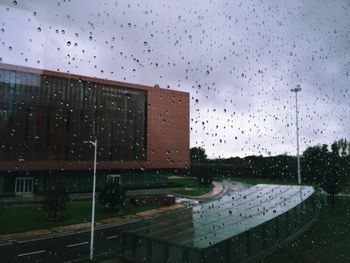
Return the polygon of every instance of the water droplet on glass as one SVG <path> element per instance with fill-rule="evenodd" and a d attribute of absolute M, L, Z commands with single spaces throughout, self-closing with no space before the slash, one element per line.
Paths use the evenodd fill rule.
<path fill-rule="evenodd" d="M 17 1 L 13 1 L 13 5 L 17 5 Z"/>
<path fill-rule="evenodd" d="M 67 46 L 70 46 L 71 44 L 71 42 L 69 40 L 67 43 Z"/>
<path fill-rule="evenodd" d="M 39 32 L 41 32 L 41 27 L 38 27 L 37 30 Z"/>

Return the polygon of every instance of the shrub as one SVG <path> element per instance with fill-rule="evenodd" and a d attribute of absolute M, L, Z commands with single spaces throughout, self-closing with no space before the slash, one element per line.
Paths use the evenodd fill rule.
<path fill-rule="evenodd" d="M 99 199 L 100 203 L 104 205 L 106 210 L 107 211 L 113 213 L 119 212 L 120 211 L 122 206 L 125 205 L 126 196 L 124 188 L 117 183 L 111 182 L 107 182 L 103 188 L 99 193 Z"/>
<path fill-rule="evenodd" d="M 57 221 L 64 220 L 65 210 L 66 212 L 67 206 L 67 202 L 69 201 L 69 197 L 68 193 L 66 189 L 63 185 L 58 183 L 55 183 L 51 185 L 51 187 L 47 190 L 44 201 L 43 208 L 47 213 L 47 216 L 48 220 L 53 221 Z"/>

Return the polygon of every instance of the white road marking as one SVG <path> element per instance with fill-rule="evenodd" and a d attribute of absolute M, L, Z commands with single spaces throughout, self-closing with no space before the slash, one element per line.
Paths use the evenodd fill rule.
<path fill-rule="evenodd" d="M 83 242 L 79 243 L 67 245 L 67 247 L 73 247 L 83 245 L 88 244 L 88 242 Z"/>
<path fill-rule="evenodd" d="M 47 251 L 45 250 L 39 250 L 41 251 L 27 252 L 29 253 L 18 254 L 18 257 L 26 256 L 36 254 L 43 253 Z"/>
<path fill-rule="evenodd" d="M 107 239 L 112 239 L 120 237 L 120 235 L 115 235 L 107 237 Z"/>

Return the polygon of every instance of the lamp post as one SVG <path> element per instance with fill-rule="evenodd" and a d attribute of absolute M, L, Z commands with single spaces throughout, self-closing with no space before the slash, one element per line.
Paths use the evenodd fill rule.
<path fill-rule="evenodd" d="M 97 153 L 97 139 L 94 140 L 96 141 L 84 141 L 84 143 L 89 143 L 93 145 L 94 147 L 94 162 L 93 181 L 93 188 L 92 203 L 92 207 L 91 226 L 91 231 L 90 250 L 90 260 L 93 260 L 94 239 L 94 233 L 95 215 L 95 198 L 96 180 L 96 171 Z"/>
<path fill-rule="evenodd" d="M 298 118 L 298 98 L 297 94 L 302 90 L 300 87 L 300 85 L 298 85 L 290 91 L 295 93 L 296 112 L 296 130 L 297 148 L 297 165 L 298 181 L 299 186 L 301 183 L 301 178 L 300 163 L 299 146 L 299 135 Z"/>

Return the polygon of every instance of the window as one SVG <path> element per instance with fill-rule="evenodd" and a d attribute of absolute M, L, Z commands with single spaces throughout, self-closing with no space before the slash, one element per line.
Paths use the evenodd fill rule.
<path fill-rule="evenodd" d="M 11 73 L 10 71 L 9 89 L 8 105 L 8 109 L 10 116 L 12 116 L 14 108 L 16 92 L 16 73 L 12 71 Z"/>
<path fill-rule="evenodd" d="M 113 183 L 120 184 L 121 180 L 120 181 L 121 176 L 117 174 L 118 175 L 107 175 L 107 182 L 111 182 Z"/>
<path fill-rule="evenodd" d="M 319 1 L 208 0 L 194 1 L 168 0 L 90 1 L 78 0 L 34 1 L 2 0 L 0 8 L 0 236 L 17 232 L 33 231 L 41 228 L 60 234 L 57 225 L 78 224 L 64 229 L 79 229 L 53 242 L 40 241 L 40 246 L 19 241 L 0 247 L 3 262 L 84 261 L 95 255 L 96 261 L 117 259 L 138 262 L 246 262 L 255 260 L 265 262 L 350 262 L 349 196 L 350 192 L 350 4 L 349 0 Z M 91 223 L 93 235 L 81 234 L 80 228 L 94 218 L 100 222 Z M 111 195 L 107 196 L 90 194 L 103 189 Z M 55 199 L 56 189 L 60 189 L 61 199 Z M 51 199 L 52 205 L 37 205 Z M 108 181 L 119 185 L 108 189 Z M 50 207 L 63 210 L 49 213 Z M 96 217 L 92 216 L 90 206 L 95 208 Z M 116 194 L 117 188 L 124 189 L 125 193 Z M 122 221 L 119 227 L 112 223 Z"/>
<path fill-rule="evenodd" d="M 23 177 L 25 178 L 16 178 L 16 184 L 15 192 L 18 194 L 28 194 L 32 193 L 33 189 L 33 178 L 29 178 Z"/>

